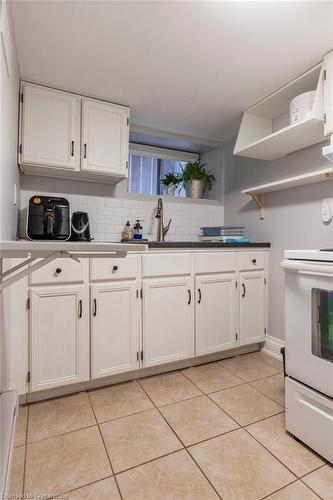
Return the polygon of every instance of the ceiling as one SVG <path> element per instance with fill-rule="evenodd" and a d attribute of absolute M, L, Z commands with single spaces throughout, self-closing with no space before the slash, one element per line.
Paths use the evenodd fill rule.
<path fill-rule="evenodd" d="M 139 126 L 222 142 L 235 133 L 240 120 L 241 112 L 294 77 L 320 61 L 325 52 L 333 48 L 333 3 L 317 1 L 214 1 L 98 1 L 12 0 L 13 16 L 21 78 L 131 106 L 131 122 Z"/>

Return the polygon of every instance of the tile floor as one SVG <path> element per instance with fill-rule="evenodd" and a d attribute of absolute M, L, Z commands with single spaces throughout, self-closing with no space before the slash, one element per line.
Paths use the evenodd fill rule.
<path fill-rule="evenodd" d="M 71 500 L 117 500 L 204 500 L 221 498 L 225 500 L 254 500 L 258 499 L 283 500 L 333 500 L 333 468 L 318 456 L 287 434 L 284 429 L 284 404 L 282 365 L 277 361 L 259 352 L 196 367 L 21 407 L 18 420 L 10 492 L 13 498 L 39 498 L 61 498 Z"/>

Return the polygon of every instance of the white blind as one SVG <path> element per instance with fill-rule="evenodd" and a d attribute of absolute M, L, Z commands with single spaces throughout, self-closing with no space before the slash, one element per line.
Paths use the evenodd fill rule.
<path fill-rule="evenodd" d="M 191 161 L 195 161 L 199 158 L 199 154 L 180 151 L 169 149 L 133 143 L 129 143 L 129 153 L 132 155 L 155 157 L 160 159 L 182 161 L 186 162 Z"/>

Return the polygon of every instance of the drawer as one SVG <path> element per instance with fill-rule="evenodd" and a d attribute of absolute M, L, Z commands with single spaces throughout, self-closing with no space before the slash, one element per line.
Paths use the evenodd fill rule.
<path fill-rule="evenodd" d="M 180 254 L 164 253 L 161 255 L 142 255 L 142 276 L 144 277 L 184 275 L 192 274 L 193 268 L 193 255 L 188 253 Z"/>
<path fill-rule="evenodd" d="M 90 259 L 90 281 L 97 281 L 114 280 L 135 278 L 140 275 L 140 255 L 129 255 L 124 258 L 94 258 Z"/>
<path fill-rule="evenodd" d="M 206 253 L 199 253 L 195 254 L 195 274 L 216 273 L 227 272 L 231 272 L 236 270 L 236 252 L 208 252 Z"/>
<path fill-rule="evenodd" d="M 80 282 L 84 281 L 84 259 L 80 259 L 80 262 L 75 261 L 70 258 L 59 258 L 39 269 L 35 271 L 30 275 L 29 282 L 30 285 L 57 284 Z"/>
<path fill-rule="evenodd" d="M 267 252 L 254 251 L 252 252 L 238 252 L 238 266 L 240 271 L 244 270 L 249 271 L 247 270 L 252 270 L 265 269 L 266 267 Z"/>

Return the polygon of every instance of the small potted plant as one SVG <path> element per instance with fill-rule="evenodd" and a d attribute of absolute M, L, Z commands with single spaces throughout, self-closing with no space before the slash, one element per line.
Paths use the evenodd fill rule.
<path fill-rule="evenodd" d="M 215 182 L 215 178 L 210 169 L 208 172 L 205 168 L 205 164 L 200 162 L 199 159 L 194 162 L 187 162 L 185 166 L 186 167 L 182 167 L 182 171 L 180 175 L 181 182 L 185 189 L 187 197 L 199 199 L 203 197 L 204 193 L 211 190 L 214 182 Z"/>
<path fill-rule="evenodd" d="M 178 185 L 179 185 L 180 181 L 179 175 L 172 173 L 167 173 L 161 181 L 161 184 L 166 188 L 168 196 L 174 196 L 176 190 Z"/>

